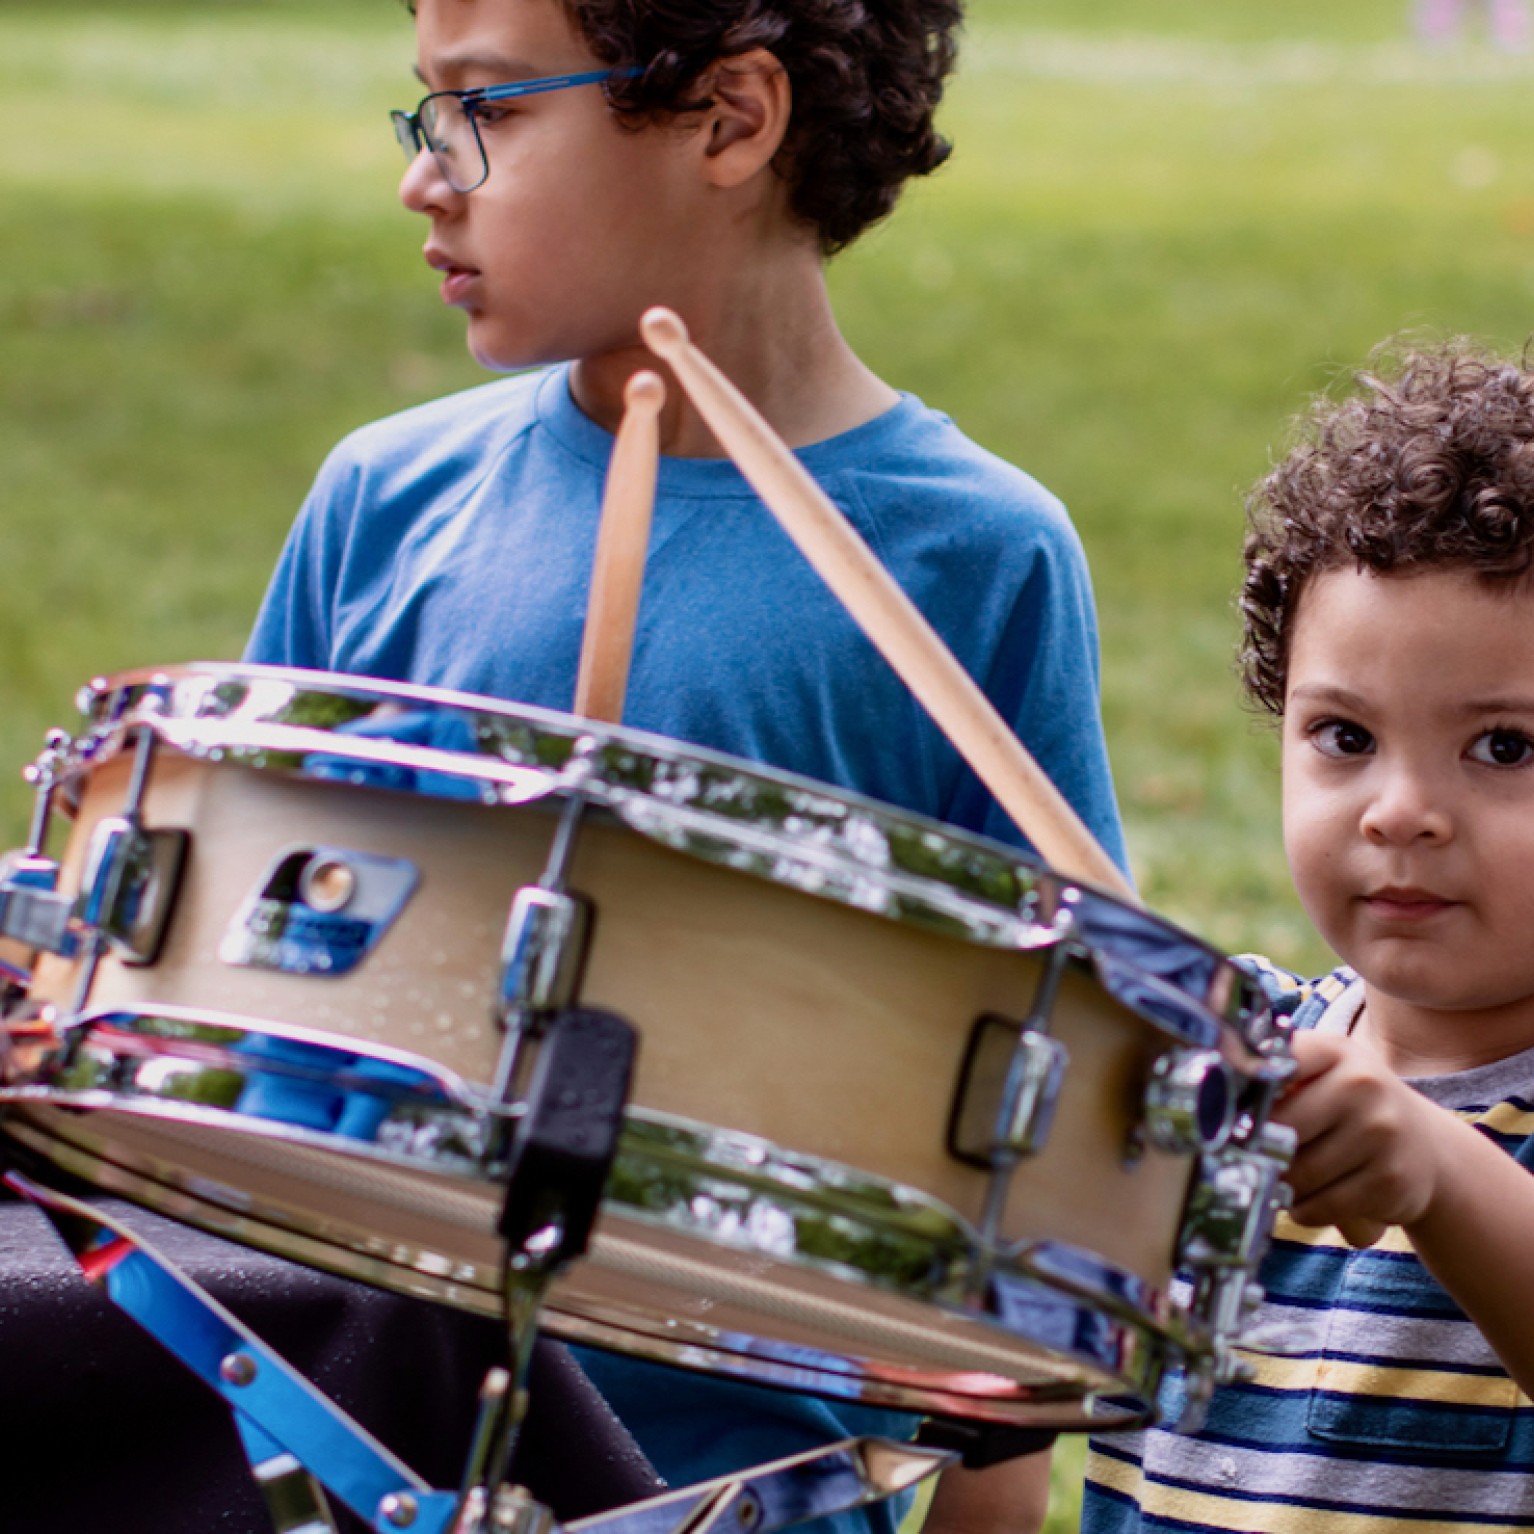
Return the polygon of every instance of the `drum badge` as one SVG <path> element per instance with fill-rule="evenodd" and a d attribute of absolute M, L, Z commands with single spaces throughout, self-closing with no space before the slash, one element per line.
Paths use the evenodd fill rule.
<path fill-rule="evenodd" d="M 407 861 L 332 846 L 292 846 L 279 853 L 262 879 L 260 887 L 238 910 L 219 948 L 220 958 L 229 965 L 313 976 L 342 976 L 357 967 L 393 924 L 419 883 L 418 869 Z"/>

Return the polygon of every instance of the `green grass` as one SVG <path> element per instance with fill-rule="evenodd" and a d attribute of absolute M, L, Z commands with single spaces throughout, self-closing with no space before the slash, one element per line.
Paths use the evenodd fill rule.
<path fill-rule="evenodd" d="M 1534 149 L 1526 106 L 1534 64 L 1474 45 L 1429 60 L 1404 40 L 1404 1 L 975 0 L 963 69 L 944 111 L 955 160 L 832 271 L 846 330 L 877 370 L 951 412 L 978 439 L 1030 469 L 1068 500 L 1090 553 L 1102 617 L 1105 715 L 1136 868 L 1152 904 L 1228 948 L 1262 947 L 1303 965 L 1324 962 L 1288 890 L 1279 847 L 1274 744 L 1240 707 L 1229 664 L 1242 499 L 1310 391 L 1346 378 L 1382 337 L 1406 327 L 1521 346 L 1534 317 Z M 325 450 L 353 424 L 478 378 L 419 261 L 420 232 L 392 200 L 399 166 L 384 111 L 414 98 L 409 21 L 391 0 L 145 0 L 106 5 L 0 2 L 0 220 L 0 460 L 5 466 L 0 614 L 0 845 L 20 839 L 28 801 L 17 771 L 94 671 L 237 652 L 289 521 Z M 1071 1525 L 1072 1447 L 1052 1529 Z"/>

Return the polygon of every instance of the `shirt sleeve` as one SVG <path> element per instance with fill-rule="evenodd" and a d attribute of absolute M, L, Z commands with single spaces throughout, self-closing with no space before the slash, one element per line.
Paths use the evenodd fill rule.
<path fill-rule="evenodd" d="M 985 691 L 1039 765 L 1118 866 L 1129 872 L 1127 851 L 1111 775 L 1100 707 L 1098 634 L 1090 579 L 1080 541 L 1068 525 L 1053 528 L 1036 543 L 995 648 L 989 674 L 981 679 Z M 1013 845 L 1027 840 L 967 766 L 958 774 L 946 818 Z"/>
<path fill-rule="evenodd" d="M 326 670 L 337 669 L 334 652 L 333 605 L 345 543 L 345 531 L 356 505 L 355 477 L 337 450 L 323 466 L 288 535 L 264 597 L 243 655 L 246 662 Z"/>

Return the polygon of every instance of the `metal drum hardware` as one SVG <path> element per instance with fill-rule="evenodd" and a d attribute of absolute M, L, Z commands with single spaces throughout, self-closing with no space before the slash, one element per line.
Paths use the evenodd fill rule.
<path fill-rule="evenodd" d="M 87 853 L 83 884 L 74 919 L 89 931 L 101 934 L 128 963 L 149 965 L 158 957 L 179 883 L 190 840 L 188 832 L 175 829 L 146 829 L 134 815 L 103 818 L 96 826 Z"/>
<path fill-rule="evenodd" d="M 67 958 L 85 954 L 74 1010 L 83 1010 L 99 955 L 109 947 L 128 964 L 149 965 L 157 958 L 180 882 L 190 838 L 184 829 L 146 829 L 140 811 L 155 746 L 154 731 L 141 726 L 134 734 L 132 776 L 121 812 L 97 821 L 86 848 L 79 890 L 72 896 L 57 892 L 60 864 L 44 855 L 60 774 L 74 744 L 62 731 L 50 734 L 46 750 L 27 773 L 38 792 L 28 848 L 0 860 L 0 933 L 33 949 Z"/>
<path fill-rule="evenodd" d="M 1222 1055 L 1214 1050 L 1172 1051 L 1156 1059 L 1146 1091 L 1144 1127 L 1152 1145 L 1174 1154 L 1216 1151 L 1228 1140 L 1236 1122 L 1239 1082 Z"/>
<path fill-rule="evenodd" d="M 77 903 L 74 897 L 57 893 L 59 866 L 53 859 L 17 851 L 0 859 L 0 933 L 27 948 L 72 957 L 79 943 L 72 928 Z"/>
<path fill-rule="evenodd" d="M 1049 945 L 1029 1012 L 1020 1024 L 992 1014 L 979 1018 L 972 1031 L 950 1117 L 948 1142 L 951 1153 L 970 1164 L 998 1174 L 1011 1167 L 1019 1157 L 1039 1152 L 1048 1138 L 1069 1057 L 1063 1045 L 1049 1034 L 1050 1023 L 1064 967 L 1070 956 L 1075 890 L 1063 893 L 1060 913 L 1050 930 Z"/>
<path fill-rule="evenodd" d="M 1190 1432 L 1201 1424 L 1211 1395 L 1216 1386 L 1244 1378 L 1250 1369 L 1231 1349 L 1262 1301 L 1264 1291 L 1254 1278 L 1278 1213 L 1289 1205 L 1292 1193 L 1282 1178 L 1293 1157 L 1296 1141 L 1293 1130 L 1267 1120 L 1281 1085 L 1292 1075 L 1292 1060 L 1275 1051 L 1269 1077 L 1251 1087 L 1252 1105 L 1239 1115 L 1233 1132 L 1221 1145 L 1201 1157 L 1179 1242 L 1178 1260 L 1192 1274 L 1193 1292 L 1189 1307 L 1213 1340 L 1212 1348 L 1187 1368 L 1185 1401 L 1178 1426 Z"/>
<path fill-rule="evenodd" d="M 507 1036 L 496 1071 L 495 1095 L 506 1100 L 516 1087 L 519 1066 L 529 1037 L 536 1037 L 551 1018 L 576 1004 L 593 922 L 591 901 L 566 889 L 581 823 L 588 807 L 587 783 L 597 742 L 589 737 L 576 742 L 562 781 L 567 793 L 545 867 L 537 883 L 519 888 L 513 900 L 502 945 L 498 1016 Z"/>

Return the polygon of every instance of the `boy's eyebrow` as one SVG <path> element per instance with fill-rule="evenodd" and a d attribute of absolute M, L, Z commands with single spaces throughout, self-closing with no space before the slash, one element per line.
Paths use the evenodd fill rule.
<path fill-rule="evenodd" d="M 472 52 L 442 54 L 432 60 L 435 75 L 440 79 L 460 78 L 472 73 L 487 74 L 495 78 L 497 83 L 509 83 L 522 79 L 538 78 L 539 72 L 533 65 L 521 60 L 493 53 Z M 418 63 L 412 70 L 422 84 L 431 85 Z"/>

